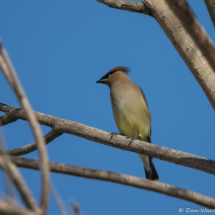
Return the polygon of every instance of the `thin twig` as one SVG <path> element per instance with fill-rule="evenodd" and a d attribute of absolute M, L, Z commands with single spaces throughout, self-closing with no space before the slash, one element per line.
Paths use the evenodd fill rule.
<path fill-rule="evenodd" d="M 9 57 L 1 42 L 0 43 L 0 66 L 3 73 L 7 79 L 15 93 L 20 103 L 24 109 L 26 113 L 28 119 L 34 136 L 38 145 L 40 159 L 42 164 L 41 166 L 42 178 L 41 196 L 40 201 L 40 205 L 43 212 L 45 213 L 47 209 L 49 197 L 49 173 L 48 162 L 48 158 L 45 146 L 45 142 L 42 135 L 42 132 L 34 115 L 32 109 L 28 100 L 21 85 L 13 67 Z"/>
<path fill-rule="evenodd" d="M 215 208 L 215 199 L 187 190 L 176 187 L 166 184 L 149 180 L 136 177 L 122 174 L 114 173 L 109 171 L 105 171 L 86 168 L 80 167 L 59 163 L 55 163 L 49 162 L 50 170 L 52 172 L 70 175 L 100 180 L 113 182 L 115 183 L 122 184 L 138 188 L 152 191 L 170 196 L 182 199 L 213 209 Z M 37 170 L 41 163 L 36 160 L 28 159 L 16 157 L 11 156 L 11 159 L 17 166 Z"/>
<path fill-rule="evenodd" d="M 147 155 L 163 160 L 189 167 L 203 171 L 208 173 L 215 174 L 215 161 L 210 160 L 203 157 L 198 156 L 188 153 L 159 146 L 142 141 L 134 140 L 130 146 L 130 139 L 124 136 L 120 135 L 112 136 L 110 133 L 88 126 L 75 122 L 59 118 L 49 115 L 37 112 L 34 112 L 37 119 L 40 124 L 45 125 L 51 127 L 59 133 L 66 133 L 78 136 L 92 141 L 113 147 L 118 148 L 125 150 Z M 0 111 L 6 112 L 9 111 L 13 119 L 18 119 L 27 120 L 26 114 L 24 110 L 20 108 L 17 108 L 0 104 Z"/>
<path fill-rule="evenodd" d="M 36 150 L 37 150 L 37 145 L 35 141 L 34 143 L 32 143 L 22 147 L 10 150 L 5 150 L 4 152 L 9 155 L 18 156 L 19 156 L 30 153 Z M 51 130 L 48 134 L 44 136 L 45 142 L 47 144 L 49 143 L 61 135 L 62 134 L 57 133 L 55 130 Z"/>
<path fill-rule="evenodd" d="M 190 35 L 197 45 L 215 72 L 215 49 L 214 45 L 209 37 L 206 33 L 204 29 L 198 21 L 188 4 L 186 0 L 166 0 L 166 1 L 172 10 L 174 12 L 181 22 L 183 26 Z"/>

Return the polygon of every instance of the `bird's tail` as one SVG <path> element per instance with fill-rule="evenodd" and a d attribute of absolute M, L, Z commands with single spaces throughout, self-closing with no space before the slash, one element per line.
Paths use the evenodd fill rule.
<path fill-rule="evenodd" d="M 138 154 L 142 161 L 144 166 L 146 178 L 150 180 L 159 180 L 159 178 L 156 170 L 153 163 L 152 158 L 152 157 L 146 155 L 140 154 Z"/>
<path fill-rule="evenodd" d="M 148 157 L 149 163 L 149 167 L 150 167 L 148 172 L 147 169 L 146 169 L 144 165 L 145 172 L 146 178 L 146 179 L 159 181 L 159 178 L 156 170 L 153 163 L 152 158 L 153 157 Z"/>

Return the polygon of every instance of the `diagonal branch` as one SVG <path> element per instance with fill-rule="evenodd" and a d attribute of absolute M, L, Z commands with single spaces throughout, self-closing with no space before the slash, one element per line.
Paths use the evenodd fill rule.
<path fill-rule="evenodd" d="M 132 5 L 132 11 L 136 12 L 136 9 L 139 13 L 140 4 L 142 3 L 142 9 L 146 9 L 141 13 L 145 14 L 149 14 L 155 18 L 182 58 L 202 88 L 214 110 L 215 110 L 215 74 L 208 62 L 202 54 L 201 50 L 197 46 L 195 42 L 181 25 L 181 23 L 173 12 L 169 8 L 165 0 L 142 0 L 142 2 L 138 2 L 138 6 Z M 118 9 L 123 9 L 117 6 L 123 0 L 96 0 L 111 7 L 114 7 Z M 131 11 L 131 8 L 128 3 L 128 1 L 123 1 L 123 6 L 124 4 L 123 10 Z"/>
<path fill-rule="evenodd" d="M 48 204 L 49 192 L 49 175 L 48 162 L 48 158 L 43 137 L 42 136 L 42 132 L 35 117 L 29 102 L 21 85 L 8 55 L 1 42 L 0 40 L 0 67 L 3 73 L 10 84 L 15 93 L 17 97 L 17 98 L 24 109 L 26 113 L 28 119 L 34 136 L 36 140 L 40 158 L 42 165 L 41 164 L 42 180 L 40 206 L 44 213 L 46 212 Z"/>
<path fill-rule="evenodd" d="M 19 192 L 21 196 L 23 201 L 29 209 L 34 211 L 36 212 L 40 212 L 40 210 L 37 206 L 35 199 L 34 199 L 32 194 L 22 177 L 15 165 L 11 162 L 8 156 L 4 154 L 0 148 L 0 152 L 1 158 L 0 156 L 2 167 L 10 180 L 15 186 Z"/>
<path fill-rule="evenodd" d="M 34 143 L 32 143 L 22 147 L 10 150 L 5 150 L 4 152 L 9 155 L 18 156 L 24 155 L 34 151 L 37 150 L 37 145 L 35 141 Z M 61 135 L 62 135 L 62 133 L 60 134 L 55 131 L 56 130 L 51 130 L 48 134 L 44 136 L 45 142 L 47 144 L 49 143 Z"/>
<path fill-rule="evenodd" d="M 166 1 L 172 10 L 174 12 L 181 22 L 183 26 L 195 42 L 215 72 L 215 48 L 211 40 L 193 13 L 186 0 L 166 0 Z"/>
<path fill-rule="evenodd" d="M 108 5 L 110 7 L 111 7 L 132 12 L 143 13 L 149 15 L 150 15 L 150 11 L 148 7 L 144 4 L 140 2 L 136 2 L 120 0 L 114 1 L 116 0 L 97 0 L 98 2 Z"/>
<path fill-rule="evenodd" d="M 70 175 L 100 180 L 112 182 L 138 188 L 152 191 L 170 196 L 182 199 L 213 209 L 215 208 L 215 199 L 187 190 L 176 187 L 166 184 L 149 180 L 123 174 L 114 173 L 109 171 L 105 171 L 86 168 L 80 167 L 59 163 L 55 163 L 49 162 L 50 170 L 52 172 Z M 37 160 L 28 159 L 16 157 L 11 156 L 11 159 L 17 166 L 37 170 L 40 164 Z"/>
<path fill-rule="evenodd" d="M 130 139 L 124 136 L 120 135 L 113 136 L 109 133 L 98 129 L 75 122 L 59 118 L 49 115 L 37 112 L 34 112 L 37 119 L 40 124 L 45 125 L 51 127 L 55 130 L 60 133 L 66 133 L 78 136 L 92 141 L 113 147 L 142 154 L 148 155 L 156 158 L 174 163 L 185 166 L 200 170 L 208 173 L 215 174 L 215 161 L 210 160 L 203 157 L 198 156 L 188 153 L 167 148 L 142 141 L 134 140 L 130 146 Z M 27 120 L 26 114 L 24 110 L 20 108 L 16 108 L 11 106 L 0 104 L 0 111 L 7 112 L 9 111 L 13 119 L 18 119 Z"/>
<path fill-rule="evenodd" d="M 213 0 L 204 0 L 210 15 L 212 21 L 215 28 L 215 1 Z"/>
<path fill-rule="evenodd" d="M 39 214 L 29 210 L 25 210 L 21 209 L 18 207 L 12 205 L 0 199 L 0 214 L 3 215 L 42 215 L 40 214 Z"/>
<path fill-rule="evenodd" d="M 6 111 L 5 115 L 1 116 L 0 115 L 0 120 L 2 123 L 1 122 L 0 127 L 3 125 L 6 125 L 15 121 L 17 120 L 13 120 L 8 111 L 7 113 Z"/>

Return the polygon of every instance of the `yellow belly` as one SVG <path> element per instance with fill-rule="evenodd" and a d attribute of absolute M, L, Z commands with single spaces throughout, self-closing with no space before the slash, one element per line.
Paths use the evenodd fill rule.
<path fill-rule="evenodd" d="M 114 114 L 114 117 L 118 128 L 121 134 L 122 134 L 129 137 L 136 137 L 141 136 L 141 140 L 143 140 L 147 141 L 148 137 L 150 133 L 150 126 L 151 120 L 150 113 L 148 110 L 142 111 L 141 112 L 137 110 L 134 112 L 126 112 L 126 111 L 122 109 L 120 110 L 119 110 L 117 114 Z"/>

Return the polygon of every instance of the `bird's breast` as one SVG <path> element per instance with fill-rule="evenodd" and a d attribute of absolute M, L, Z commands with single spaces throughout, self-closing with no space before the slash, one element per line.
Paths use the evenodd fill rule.
<path fill-rule="evenodd" d="M 150 113 L 144 101 L 140 99 L 135 99 L 133 98 L 129 99 L 125 97 L 118 98 L 112 96 L 111 99 L 112 107 L 115 121 L 120 132 L 122 134 L 129 137 L 137 137 L 139 134 L 141 137 L 141 139 L 146 140 L 150 132 L 150 126 L 151 120 Z"/>

